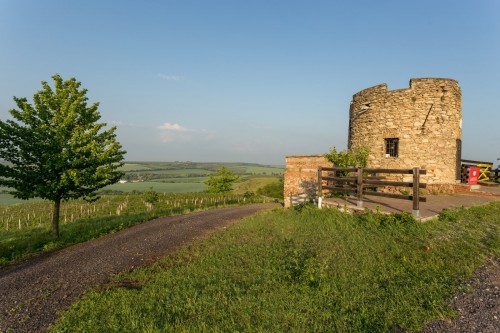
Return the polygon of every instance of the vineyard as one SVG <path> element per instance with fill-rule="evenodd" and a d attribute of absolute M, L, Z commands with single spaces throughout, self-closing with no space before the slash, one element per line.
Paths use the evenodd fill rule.
<path fill-rule="evenodd" d="M 220 195 L 204 193 L 175 194 L 171 193 L 158 194 L 158 201 L 153 204 L 146 202 L 142 194 L 131 193 L 129 194 L 104 196 L 96 202 L 87 202 L 83 200 L 73 200 L 61 204 L 60 221 L 62 225 L 85 219 L 135 214 L 154 211 L 155 213 L 169 215 L 228 205 L 262 202 L 266 199 L 255 196 L 235 195 Z M 37 227 L 50 226 L 53 214 L 53 204 L 48 201 L 39 201 L 6 205 L 0 205 L 0 225 L 1 231 Z"/>
<path fill-rule="evenodd" d="M 91 203 L 80 200 L 74 200 L 62 203 L 60 213 L 60 237 L 56 240 L 52 238 L 50 230 L 53 213 L 53 204 L 48 201 L 28 202 L 9 205 L 0 205 L 0 267 L 24 258 L 33 254 L 64 247 L 73 244 L 83 242 L 109 234 L 158 217 L 182 214 L 200 210 L 232 205 L 240 205 L 267 202 L 271 199 L 255 195 L 221 195 L 205 193 L 197 193 L 181 194 L 165 193 L 161 194 L 153 191 L 154 201 L 146 193 L 132 193 L 120 195 L 110 195 L 101 197 L 98 201 Z"/>

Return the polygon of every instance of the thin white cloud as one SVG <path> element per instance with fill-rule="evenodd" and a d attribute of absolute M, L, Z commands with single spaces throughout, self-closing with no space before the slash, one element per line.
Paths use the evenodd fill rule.
<path fill-rule="evenodd" d="M 117 121 L 113 120 L 109 122 L 111 123 L 110 124 L 114 126 L 120 126 L 124 125 L 124 122 L 120 121 Z"/>
<path fill-rule="evenodd" d="M 186 142 L 191 141 L 196 142 L 201 141 L 205 142 L 214 138 L 214 133 L 206 130 L 200 129 L 192 129 L 184 127 L 177 123 L 171 123 L 167 122 L 157 127 L 160 131 L 160 138 L 162 142 L 167 143 L 178 141 Z"/>
<path fill-rule="evenodd" d="M 168 75 L 160 73 L 158 73 L 157 76 L 158 77 L 161 79 L 169 81 L 180 81 L 182 78 L 182 76 L 176 75 Z"/>
<path fill-rule="evenodd" d="M 192 133 L 195 132 L 176 123 L 168 123 L 168 122 L 156 127 L 161 130 L 160 136 L 161 142 L 168 143 L 176 141 L 190 141 L 192 137 Z"/>
<path fill-rule="evenodd" d="M 124 126 L 131 127 L 143 127 L 145 126 L 134 123 L 130 122 L 126 122 L 119 120 L 111 120 L 109 123 L 113 126 L 122 127 L 126 127 Z"/>
<path fill-rule="evenodd" d="M 175 124 L 169 123 L 165 123 L 161 125 L 158 128 L 162 130 L 171 131 L 183 132 L 190 131 L 190 130 L 176 123 Z"/>

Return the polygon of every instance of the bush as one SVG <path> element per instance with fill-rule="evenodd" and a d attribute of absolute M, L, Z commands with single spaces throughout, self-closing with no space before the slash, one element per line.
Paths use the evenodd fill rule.
<path fill-rule="evenodd" d="M 369 153 L 369 148 L 364 146 L 349 150 L 344 150 L 337 152 L 336 148 L 334 147 L 331 148 L 329 153 L 323 155 L 329 161 L 333 163 L 334 167 L 341 168 L 360 167 L 365 168 L 367 165 Z M 339 175 L 347 175 L 347 173 L 343 172 Z"/>

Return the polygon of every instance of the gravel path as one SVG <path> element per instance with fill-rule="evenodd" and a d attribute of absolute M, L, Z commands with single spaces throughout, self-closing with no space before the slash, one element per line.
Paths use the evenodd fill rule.
<path fill-rule="evenodd" d="M 450 321 L 437 320 L 432 322 L 424 329 L 419 333 L 469 333 L 473 332 L 490 333 L 500 333 L 500 257 L 490 261 L 485 265 L 475 272 L 474 277 L 469 283 L 470 290 L 468 292 L 459 294 L 452 300 L 451 305 L 457 312 L 457 316 L 454 320 Z"/>
<path fill-rule="evenodd" d="M 36 332 L 45 331 L 49 325 L 57 319 L 57 313 L 65 309 L 84 292 L 93 287 L 107 282 L 112 275 L 150 264 L 180 246 L 228 225 L 232 222 L 253 214 L 258 211 L 275 207 L 275 204 L 258 204 L 260 205 L 240 206 L 199 212 L 186 215 L 159 218 L 101 238 L 80 244 L 12 266 L 0 269 L 0 332 Z"/>

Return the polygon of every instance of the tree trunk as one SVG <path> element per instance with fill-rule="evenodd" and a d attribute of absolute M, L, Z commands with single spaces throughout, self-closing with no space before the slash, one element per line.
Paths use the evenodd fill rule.
<path fill-rule="evenodd" d="M 54 239 L 57 239 L 59 236 L 59 224 L 60 206 L 61 200 L 62 199 L 58 198 L 54 200 L 54 207 L 52 223 L 52 235 Z"/>

